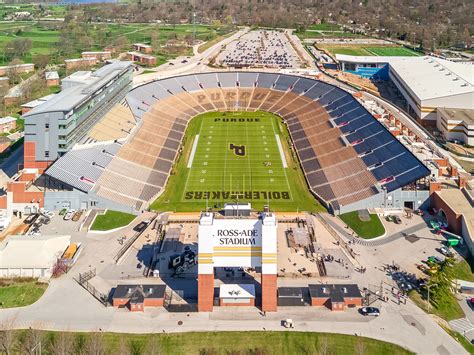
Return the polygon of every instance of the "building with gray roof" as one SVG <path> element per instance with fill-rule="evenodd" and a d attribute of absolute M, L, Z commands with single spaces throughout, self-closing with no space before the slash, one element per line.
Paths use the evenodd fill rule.
<path fill-rule="evenodd" d="M 73 145 L 81 140 L 89 130 L 115 103 L 119 102 L 132 87 L 132 78 L 133 68 L 131 62 L 116 62 L 102 67 L 94 72 L 84 71 L 77 72 L 62 80 L 62 91 L 47 101 L 35 107 L 24 115 L 25 121 L 25 143 L 34 144 L 35 161 L 53 161 L 71 149 Z"/>

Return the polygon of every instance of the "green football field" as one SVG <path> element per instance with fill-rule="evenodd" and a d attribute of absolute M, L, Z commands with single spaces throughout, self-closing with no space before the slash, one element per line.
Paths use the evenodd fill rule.
<path fill-rule="evenodd" d="M 322 49 L 326 49 L 334 55 L 339 54 L 359 56 L 418 56 L 422 55 L 422 54 L 405 47 L 397 46 L 372 46 L 368 47 L 364 45 L 343 44 L 343 45 L 320 44 L 318 47 Z"/>
<path fill-rule="evenodd" d="M 390 47 L 386 46 L 388 47 L 365 47 L 364 49 L 373 55 L 380 56 L 420 56 L 421 54 L 414 51 L 410 49 L 403 47 Z"/>
<path fill-rule="evenodd" d="M 280 118 L 267 112 L 211 112 L 193 118 L 189 124 L 186 133 L 184 150 L 173 170 L 171 177 L 164 193 L 150 207 L 155 210 L 192 211 L 203 210 L 207 207 L 218 208 L 226 202 L 250 202 L 254 208 L 260 209 L 267 204 L 274 210 L 282 211 L 317 210 L 322 208 L 310 193 L 295 157 L 288 149 L 288 133 Z"/>

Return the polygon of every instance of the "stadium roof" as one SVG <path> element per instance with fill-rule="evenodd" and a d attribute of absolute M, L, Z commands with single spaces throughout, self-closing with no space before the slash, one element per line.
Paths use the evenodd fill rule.
<path fill-rule="evenodd" d="M 441 97 L 465 94 L 471 94 L 474 100 L 474 66 L 472 65 L 457 63 L 442 59 L 428 56 L 422 57 L 412 57 L 391 62 L 390 66 L 421 101 Z"/>
<path fill-rule="evenodd" d="M 414 56 L 359 56 L 340 54 L 336 54 L 336 60 L 338 61 L 358 63 L 388 63 L 390 62 L 408 58 L 412 58 Z"/>
<path fill-rule="evenodd" d="M 30 236 L 10 236 L 0 243 L 0 268 L 50 268 L 57 258 L 61 256 L 70 243 L 70 236 L 56 236 L 41 236 L 33 238 Z"/>
<path fill-rule="evenodd" d="M 63 90 L 45 103 L 34 108 L 23 116 L 27 117 L 38 113 L 51 112 L 68 112 L 77 106 L 85 100 L 96 90 L 105 85 L 115 76 L 133 64 L 129 61 L 125 61 L 123 62 L 117 61 L 102 67 L 96 71 L 86 80 L 72 87 Z"/>

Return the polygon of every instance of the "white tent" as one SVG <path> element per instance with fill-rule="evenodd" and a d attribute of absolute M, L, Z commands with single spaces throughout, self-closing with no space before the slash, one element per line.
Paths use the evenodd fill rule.
<path fill-rule="evenodd" d="M 70 236 L 41 236 L 37 237 L 27 236 L 10 236 L 0 243 L 0 277 L 34 277 L 49 278 L 52 274 L 52 269 L 58 258 L 60 258 L 70 243 Z"/>

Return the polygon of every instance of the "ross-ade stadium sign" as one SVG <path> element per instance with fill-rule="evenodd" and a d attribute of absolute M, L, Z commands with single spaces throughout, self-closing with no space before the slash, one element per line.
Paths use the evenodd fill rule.
<path fill-rule="evenodd" d="M 256 237 L 259 237 L 259 231 L 254 229 L 246 229 L 242 230 L 234 229 L 224 229 L 220 230 L 217 230 L 217 237 L 219 237 L 219 245 L 256 245 L 257 243 Z"/>

